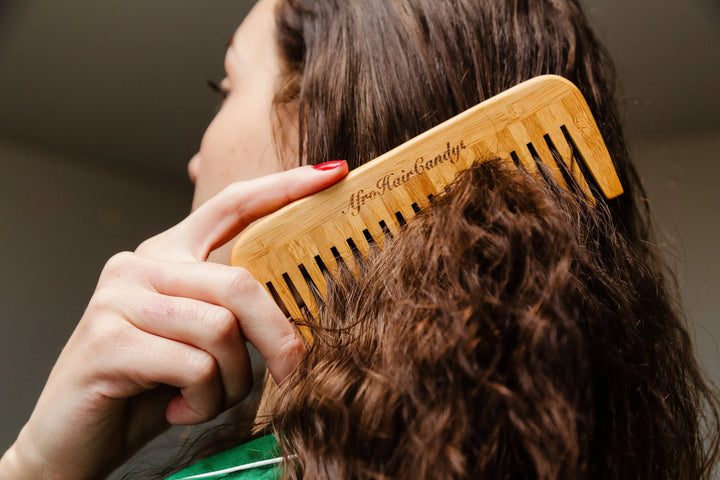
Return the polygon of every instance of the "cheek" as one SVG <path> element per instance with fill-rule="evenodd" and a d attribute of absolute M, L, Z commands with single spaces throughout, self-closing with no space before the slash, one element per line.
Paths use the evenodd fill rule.
<path fill-rule="evenodd" d="M 203 136 L 199 152 L 194 159 L 195 188 L 193 202 L 193 210 L 222 189 L 222 178 L 226 177 L 229 169 L 227 163 L 231 158 L 228 153 L 233 149 L 227 143 L 227 136 L 222 133 L 224 129 L 222 119 L 219 113 L 208 127 Z"/>
<path fill-rule="evenodd" d="M 233 182 L 248 180 L 276 172 L 282 170 L 275 148 L 269 112 L 265 111 L 261 112 L 253 111 L 253 105 L 242 105 L 241 101 L 233 105 L 229 100 L 209 126 L 203 138 L 200 149 L 193 208 L 195 208 Z"/>

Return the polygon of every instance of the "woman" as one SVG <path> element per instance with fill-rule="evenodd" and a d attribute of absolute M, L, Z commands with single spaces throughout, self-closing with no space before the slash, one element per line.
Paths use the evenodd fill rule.
<path fill-rule="evenodd" d="M 666 295 L 648 237 L 647 213 L 635 204 L 642 191 L 626 152 L 613 100 L 611 70 L 576 1 L 513 1 L 261 0 L 238 30 L 226 54 L 226 77 L 219 86 L 225 100 L 188 169 L 196 185 L 193 214 L 178 226 L 109 261 L 86 312 L 61 355 L 29 421 L 0 463 L 0 471 L 7 478 L 98 478 L 108 473 L 171 423 L 200 423 L 238 402 L 248 393 L 251 377 L 245 339 L 259 348 L 275 381 L 290 392 L 277 407 L 276 420 L 284 455 L 297 455 L 298 462 L 286 462 L 287 475 L 327 478 L 409 476 L 471 477 L 479 472 L 489 477 L 588 478 L 707 478 L 717 455 L 717 402 L 697 371 L 686 334 Z M 522 402 L 500 406 L 475 419 L 518 418 L 511 426 L 495 421 L 483 429 L 457 430 L 466 418 L 448 404 L 426 409 L 437 428 L 423 429 L 398 412 L 416 412 L 400 401 L 376 422 L 366 422 L 357 414 L 358 396 L 327 404 L 333 385 L 347 385 L 346 392 L 366 383 L 364 376 L 332 377 L 339 364 L 323 363 L 349 349 L 364 373 L 368 364 L 389 367 L 403 362 L 381 362 L 388 356 L 413 353 L 395 347 L 383 352 L 363 347 L 365 338 L 342 324 L 349 314 L 376 344 L 381 331 L 370 329 L 361 299 L 347 304 L 361 310 L 340 310 L 332 299 L 315 329 L 321 339 L 309 352 L 263 289 L 242 270 L 203 262 L 212 250 L 212 259 L 226 264 L 228 247 L 219 248 L 253 220 L 337 180 L 346 173 L 346 162 L 332 162 L 225 186 L 301 165 L 344 157 L 352 168 L 471 106 L 523 80 L 544 73 L 559 73 L 574 82 L 589 100 L 627 194 L 589 213 L 555 189 L 542 189 L 526 178 L 507 176 L 499 166 L 468 176 L 502 202 L 481 203 L 480 212 L 516 208 L 519 190 L 546 207 L 539 212 L 521 208 L 522 215 L 543 218 L 556 213 L 562 220 L 544 234 L 562 233 L 575 242 L 564 260 L 580 257 L 580 265 L 638 284 L 617 298 L 618 311 L 629 318 L 619 333 L 601 322 L 589 329 L 601 338 L 624 340 L 596 379 L 587 364 L 578 364 L 586 393 L 568 403 L 564 391 L 546 390 L 566 409 L 523 409 L 534 396 L 505 396 Z M 529 358 L 506 359 L 502 353 L 523 350 L 525 336 L 506 336 L 500 328 L 503 349 L 483 351 L 479 358 L 503 363 L 503 372 L 529 372 Z M 600 321 L 618 284 L 571 284 L 605 309 L 584 308 Z M 455 215 L 455 224 L 481 225 L 477 211 L 464 220 L 468 195 L 463 202 L 451 196 L 436 218 Z M 586 343 L 588 328 L 578 328 L 570 356 L 590 351 L 585 359 L 605 359 L 607 351 Z M 340 282 L 337 289 L 347 299 L 376 288 L 372 274 L 355 285 Z M 358 425 L 367 443 L 353 443 L 352 435 L 328 436 L 339 418 L 343 427 Z M 711 448 L 703 450 L 700 426 L 702 406 L 709 406 Z M 492 389 L 477 391 L 466 383 L 468 398 L 496 399 Z M 457 441 L 429 442 L 427 431 L 457 435 Z M 582 250 L 575 226 L 600 243 Z M 511 294 L 498 305 L 498 318 L 507 309 L 521 304 Z M 437 391 L 463 398 L 453 384 L 436 382 Z M 444 369 L 434 379 L 452 374 L 457 365 L 440 356 Z M 597 265 L 598 252 L 613 254 L 619 263 Z M 541 418 L 565 412 L 551 423 L 530 421 L 533 412 Z M 459 423 L 438 423 L 443 413 L 454 412 Z M 399 391 L 399 398 L 418 398 L 410 385 Z M 374 384 L 369 391 L 384 399 L 389 390 Z M 436 460 L 435 466 L 410 462 L 418 456 Z M 636 358 L 622 354 L 630 347 L 640 349 Z M 577 312 L 556 318 L 577 321 Z M 602 233 L 613 234 L 614 243 L 603 241 Z M 501 178 L 496 189 L 489 188 L 493 177 Z M 563 423 L 578 412 L 576 425 Z M 553 386 L 552 375 L 538 385 Z M 433 231 L 413 226 L 427 237 Z M 464 444 L 486 446 L 466 451 Z M 395 252 L 402 260 L 402 241 Z M 438 303 L 450 313 L 452 304 Z"/>

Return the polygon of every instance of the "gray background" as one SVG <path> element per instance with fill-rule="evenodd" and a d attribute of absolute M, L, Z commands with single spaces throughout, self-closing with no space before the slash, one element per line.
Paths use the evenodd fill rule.
<path fill-rule="evenodd" d="M 84 310 L 104 261 L 116 251 L 133 249 L 141 240 L 172 225 L 189 211 L 192 188 L 186 176 L 186 163 L 196 150 L 217 100 L 205 85 L 206 79 L 221 79 L 225 43 L 253 2 L 222 0 L 129 0 L 77 1 L 0 0 L 0 71 L 0 368 L 0 451 L 8 447 L 29 415 L 55 358 Z M 716 0 L 585 0 L 586 10 L 619 65 L 630 142 L 654 208 L 659 242 L 678 277 L 700 360 L 715 381 L 720 380 L 720 357 L 716 340 L 720 337 L 720 196 L 717 184 L 720 171 L 720 5 Z"/>

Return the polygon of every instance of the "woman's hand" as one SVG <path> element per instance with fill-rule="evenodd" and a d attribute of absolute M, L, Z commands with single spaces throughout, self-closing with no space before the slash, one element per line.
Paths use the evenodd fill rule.
<path fill-rule="evenodd" d="M 327 171 L 305 167 L 230 186 L 175 227 L 144 242 L 134 253 L 120 253 L 107 262 L 86 311 L 58 360 L 28 423 L 0 462 L 0 478 L 65 479 L 99 478 L 109 473 L 144 444 L 172 424 L 192 424 L 207 421 L 244 398 L 252 386 L 252 373 L 246 341 L 251 342 L 267 361 L 267 367 L 278 383 L 296 366 L 304 345 L 266 290 L 243 269 L 205 262 L 209 252 L 232 239 L 250 223 L 292 201 L 331 185 L 347 173 L 347 166 L 343 164 Z"/>

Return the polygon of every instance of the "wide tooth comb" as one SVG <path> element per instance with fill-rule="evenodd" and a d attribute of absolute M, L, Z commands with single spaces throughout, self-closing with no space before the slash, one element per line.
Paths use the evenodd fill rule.
<path fill-rule="evenodd" d="M 232 264 L 246 268 L 267 288 L 289 316 L 299 323 L 303 321 L 303 309 L 312 316 L 318 311 L 313 288 L 322 296 L 326 288 L 324 275 L 336 275 L 339 260 L 356 272 L 355 255 L 367 256 L 371 248 L 382 248 L 387 236 L 394 235 L 417 212 L 428 207 L 433 197 L 442 194 L 459 172 L 470 167 L 477 159 L 505 158 L 534 175 L 541 176 L 540 163 L 563 187 L 571 183 L 594 203 L 594 193 L 610 198 L 620 195 L 623 190 L 609 154 L 587 104 L 578 89 L 566 79 L 556 76 L 541 76 L 520 84 L 456 116 L 349 173 L 346 178 L 325 190 L 297 201 L 255 223 L 240 236 L 233 249 Z"/>

